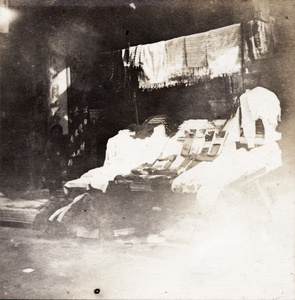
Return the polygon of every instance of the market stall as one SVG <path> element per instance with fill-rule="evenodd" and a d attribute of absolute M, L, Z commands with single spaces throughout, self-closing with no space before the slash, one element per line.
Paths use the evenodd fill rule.
<path fill-rule="evenodd" d="M 232 162 L 237 154 L 236 164 L 241 173 L 234 173 L 233 177 L 227 183 L 234 181 L 244 174 L 252 173 L 251 169 L 243 169 L 244 157 L 239 164 L 238 153 L 244 153 L 246 158 L 252 157 L 252 153 L 260 153 L 252 162 L 258 169 L 266 167 L 271 170 L 273 166 L 280 166 L 280 152 L 278 146 L 268 147 L 280 139 L 280 134 L 275 130 L 280 118 L 280 104 L 275 94 L 261 87 L 257 87 L 245 93 L 240 97 L 241 105 L 237 107 L 236 112 L 227 120 L 217 120 L 209 121 L 205 119 L 193 120 L 188 120 L 182 123 L 171 137 L 167 136 L 164 124 L 168 118 L 164 116 L 156 116 L 148 120 L 136 130 L 130 129 L 123 130 L 108 141 L 105 162 L 102 167 L 93 169 L 83 175 L 78 179 L 70 181 L 65 184 L 66 191 L 73 188 L 97 189 L 106 192 L 109 182 L 113 181 L 117 184 L 128 184 L 131 190 L 152 191 L 154 185 L 168 183 L 175 179 L 172 184 L 172 192 L 187 192 L 196 193 L 200 184 L 196 182 L 196 186 L 191 186 L 196 173 L 192 178 L 186 177 L 186 174 L 194 174 L 192 170 L 197 170 L 198 176 L 205 177 L 207 167 L 216 175 L 218 169 L 223 171 L 226 166 L 230 175 Z M 257 119 L 262 119 L 265 128 L 264 135 L 256 134 L 256 123 Z M 188 181 L 191 189 L 178 188 L 177 183 L 183 179 Z M 268 151 L 274 151 L 278 157 L 267 160 L 259 159 L 260 154 L 264 159 L 269 155 Z M 249 167 L 252 165 L 246 162 L 245 167 Z M 214 173 L 210 168 L 217 169 Z M 210 174 L 208 181 L 212 182 Z M 240 125 L 240 111 L 242 115 Z M 218 165 L 221 160 L 223 165 Z M 253 149 L 258 146 L 259 150 Z M 254 167 L 253 172 L 257 171 Z M 220 177 L 224 179 L 225 175 Z"/>
<path fill-rule="evenodd" d="M 272 53 L 272 37 L 271 24 L 265 24 L 261 21 L 253 21 L 246 24 L 236 24 L 203 33 L 147 45 L 139 45 L 111 54 L 115 59 L 111 65 L 111 80 L 122 81 L 131 91 L 135 73 L 139 89 L 150 90 L 179 85 L 187 86 L 220 77 L 229 78 L 232 98 L 228 107 L 228 119 L 192 119 L 186 120 L 171 130 L 171 118 L 164 115 L 158 115 L 148 118 L 144 123 L 130 126 L 108 140 L 105 161 L 102 167 L 91 169 L 79 178 L 67 182 L 64 186 L 66 194 L 76 189 L 85 191 L 96 190 L 107 194 L 112 186 L 123 187 L 132 192 L 154 192 L 166 186 L 174 193 L 189 193 L 196 196 L 197 201 L 212 203 L 216 200 L 221 190 L 227 185 L 241 178 L 263 170 L 267 172 L 281 166 L 281 153 L 276 141 L 280 139 L 280 134 L 275 130 L 280 118 L 280 103 L 275 94 L 265 88 L 257 87 L 244 93 L 243 75 L 247 71 L 246 62 L 252 59 L 260 59 Z M 261 132 L 257 132 L 256 123 L 260 118 L 264 124 Z M 123 69 L 115 65 L 117 61 L 123 62 Z M 233 81 L 233 76 L 238 76 L 238 83 Z M 84 198 L 79 196 L 74 202 Z M 66 212 L 70 207 L 64 207 Z M 138 123 L 137 109 L 136 118 Z"/>

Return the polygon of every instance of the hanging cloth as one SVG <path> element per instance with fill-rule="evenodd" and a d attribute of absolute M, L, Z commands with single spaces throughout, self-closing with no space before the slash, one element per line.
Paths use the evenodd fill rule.
<path fill-rule="evenodd" d="M 209 72 L 207 60 L 207 49 L 206 45 L 207 33 L 200 33 L 198 34 L 190 35 L 185 37 L 186 64 L 188 69 L 186 72 L 189 76 L 188 77 L 188 84 L 192 84 L 199 81 L 209 77 Z"/>
<path fill-rule="evenodd" d="M 139 46 L 134 46 L 130 47 L 129 60 L 131 68 L 132 67 L 133 67 L 137 68 L 141 66 L 141 57 L 142 45 L 137 45 Z"/>
<path fill-rule="evenodd" d="M 126 49 L 122 49 L 122 59 L 124 67 L 130 67 L 130 49 L 128 48 Z"/>
<path fill-rule="evenodd" d="M 275 141 L 277 137 L 276 131 L 276 127 L 281 119 L 281 113 L 280 102 L 276 95 L 272 92 L 262 87 L 257 87 L 241 95 L 240 100 L 241 105 L 242 121 L 242 125 L 245 137 L 246 137 L 249 149 L 254 147 L 254 141 L 256 134 L 256 130 L 255 121 L 261 118 L 263 123 L 265 132 L 265 141 L 270 142 Z"/>
<path fill-rule="evenodd" d="M 123 55 L 126 53 L 122 53 L 122 50 L 118 50 L 113 52 L 102 54 L 101 67 L 103 71 L 103 76 L 102 80 L 105 82 L 110 82 L 116 89 L 120 89 L 124 84 L 124 68 L 125 64 L 124 59 L 122 60 Z"/>
<path fill-rule="evenodd" d="M 140 63 L 142 71 L 140 72 L 138 77 L 139 83 L 139 88 L 148 89 L 161 88 L 165 86 L 167 75 L 167 61 L 166 56 L 165 41 L 160 42 L 151 44 L 143 45 L 141 47 Z"/>
<path fill-rule="evenodd" d="M 229 26 L 213 30 L 207 32 L 207 41 L 206 39 L 208 65 L 211 74 L 211 78 L 225 75 L 229 75 L 235 73 L 240 72 L 241 68 L 241 31 L 240 24 L 235 24 Z"/>
<path fill-rule="evenodd" d="M 187 67 L 200 68 L 205 67 L 206 69 L 207 65 L 207 56 L 206 43 L 207 33 L 199 33 L 201 34 L 196 34 L 190 35 L 185 37 L 185 44 Z"/>
<path fill-rule="evenodd" d="M 274 26 L 273 22 L 268 23 L 263 21 L 257 20 L 252 21 L 248 22 L 246 28 L 246 39 L 248 44 L 249 50 L 249 57 L 254 60 L 265 58 L 272 54 L 273 50 L 275 34 L 274 33 Z"/>
<path fill-rule="evenodd" d="M 165 44 L 167 60 L 167 79 L 166 86 L 173 86 L 180 83 L 184 83 L 183 82 L 184 69 L 186 68 L 186 61 L 185 42 L 185 38 L 183 37 L 179 37 L 181 38 L 177 38 L 170 40 L 166 41 Z"/>

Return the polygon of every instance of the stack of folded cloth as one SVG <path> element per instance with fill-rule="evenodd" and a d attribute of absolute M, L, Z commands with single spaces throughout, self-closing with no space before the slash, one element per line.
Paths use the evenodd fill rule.
<path fill-rule="evenodd" d="M 187 171 L 196 166 L 203 161 L 212 162 L 221 152 L 228 133 L 220 128 L 214 126 L 210 128 L 202 128 L 205 126 L 198 126 L 200 129 L 191 129 L 187 128 L 183 130 L 169 139 L 160 156 L 153 163 L 143 164 L 131 170 L 130 174 L 126 176 L 117 176 L 114 180 L 118 183 L 132 184 L 133 183 L 155 182 L 164 181 L 169 182 L 184 172 Z M 158 121 L 157 117 L 151 123 Z M 162 116 L 157 116 L 161 119 L 162 119 Z"/>
<path fill-rule="evenodd" d="M 185 131 L 185 137 L 181 137 L 177 139 L 170 139 L 159 158 L 152 164 L 144 164 L 132 170 L 132 175 L 142 175 L 146 176 L 151 175 L 159 175 L 176 176 L 192 168 L 202 161 L 212 161 L 221 153 L 223 144 L 227 135 L 224 131 L 219 132 L 217 129 L 200 129 L 202 130 Z"/>

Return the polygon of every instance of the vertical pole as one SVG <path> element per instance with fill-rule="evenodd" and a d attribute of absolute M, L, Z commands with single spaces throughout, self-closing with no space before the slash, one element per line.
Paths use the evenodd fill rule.
<path fill-rule="evenodd" d="M 139 125 L 138 111 L 136 97 L 136 92 L 134 89 L 133 97 L 135 108 L 136 120 L 136 124 Z"/>
<path fill-rule="evenodd" d="M 245 91 L 244 81 L 245 71 L 245 58 L 244 53 L 245 49 L 244 44 L 245 36 L 244 32 L 245 28 L 244 27 L 245 25 L 243 21 L 241 24 L 241 73 L 242 89 L 242 93 L 246 92 Z"/>

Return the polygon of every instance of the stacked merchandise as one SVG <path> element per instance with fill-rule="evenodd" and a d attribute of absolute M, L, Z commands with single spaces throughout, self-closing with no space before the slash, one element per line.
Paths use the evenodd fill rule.
<path fill-rule="evenodd" d="M 222 130 L 227 120 L 216 120 L 214 123 L 207 120 L 187 120 L 178 129 L 177 133 L 169 139 L 157 159 L 151 164 L 143 164 L 136 168 L 132 169 L 130 174 L 124 176 L 120 175 L 116 176 L 114 180 L 116 184 L 125 184 L 129 185 L 132 191 L 152 191 L 159 186 L 167 185 L 171 185 L 171 180 L 195 166 L 202 161 L 213 161 L 222 151 L 224 143 L 226 140 L 228 133 Z"/>
<path fill-rule="evenodd" d="M 241 105 L 236 114 L 226 125 L 224 129 L 228 132 L 228 137 L 225 145 L 238 142 L 245 145 L 238 149 L 235 147 L 230 151 L 225 151 L 212 162 L 203 162 L 177 177 L 172 183 L 171 187 L 174 192 L 179 193 L 197 193 L 197 200 L 205 203 L 209 203 L 216 200 L 219 194 L 225 186 L 239 180 L 244 179 L 257 173 L 264 174 L 282 166 L 281 151 L 276 141 L 280 139 L 281 135 L 276 130 L 281 113 L 280 102 L 274 93 L 262 87 L 257 87 L 243 94 L 240 98 Z M 256 128 L 255 122 L 261 118 L 264 128 L 264 132 L 263 142 L 258 141 L 255 134 Z M 239 123 L 239 109 L 241 109 L 241 126 Z"/>
<path fill-rule="evenodd" d="M 117 135 L 108 141 L 105 162 L 103 167 L 90 170 L 79 178 L 66 183 L 65 187 L 69 189 L 74 188 L 98 189 L 106 192 L 109 183 L 128 185 L 132 191 L 153 191 L 154 187 L 166 185 L 171 186 L 174 192 L 185 192 L 196 193 L 201 185 L 207 185 L 210 190 L 212 183 L 212 172 L 222 178 L 213 183 L 216 187 L 220 183 L 226 184 L 222 179 L 231 178 L 226 183 L 233 181 L 238 177 L 264 167 L 270 170 L 280 165 L 280 151 L 276 143 L 280 136 L 276 131 L 277 123 L 280 117 L 280 104 L 275 94 L 261 87 L 257 87 L 241 96 L 241 106 L 236 112 L 229 120 L 221 120 L 209 121 L 205 119 L 193 120 L 188 120 L 182 123 L 175 134 L 167 135 L 167 118 L 163 116 L 156 116 L 149 119 L 142 125 L 137 125 L 132 129 L 121 130 Z M 264 144 L 258 151 L 254 146 L 258 146 L 253 141 L 253 126 L 255 134 L 255 121 L 261 118 L 265 127 Z M 248 145 L 248 150 L 254 147 L 253 151 L 237 150 L 237 142 L 241 142 L 244 134 Z M 220 174 L 229 165 L 234 169 L 228 171 L 226 177 Z M 258 160 L 259 155 L 264 155 L 259 163 L 251 158 Z M 239 159 L 243 160 L 246 164 L 240 164 Z M 240 125 L 240 108 L 242 116 Z"/>
<path fill-rule="evenodd" d="M 42 208 L 48 204 L 49 200 L 45 199 L 33 200 L 28 200 L 18 199 L 12 200 L 7 198 L 0 192 L 0 222 L 7 223 L 11 223 L 23 226 L 31 226 L 33 223 L 35 218 L 40 212 Z"/>
<path fill-rule="evenodd" d="M 114 179 L 116 175 L 121 174 L 125 175 L 129 174 L 132 169 L 144 163 L 153 163 L 158 156 L 169 138 L 166 134 L 166 127 L 162 124 L 150 124 L 146 123 L 141 126 L 135 125 L 130 129 L 120 130 L 118 134 L 112 138 L 108 140 L 105 161 L 102 167 L 92 169 L 77 179 L 69 181 L 64 186 L 67 191 L 73 188 L 77 188 L 88 189 L 92 188 L 101 190 L 105 193 L 110 181 Z"/>

